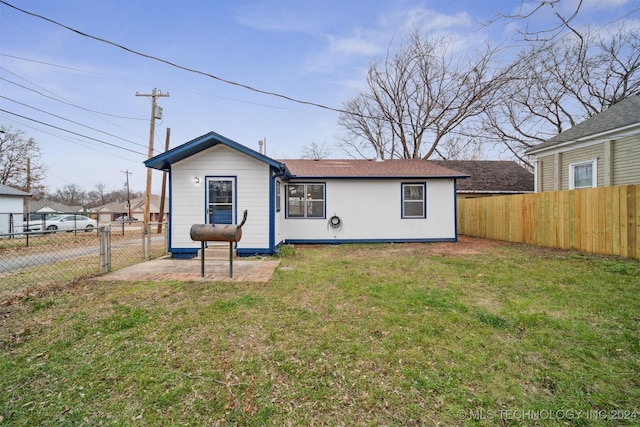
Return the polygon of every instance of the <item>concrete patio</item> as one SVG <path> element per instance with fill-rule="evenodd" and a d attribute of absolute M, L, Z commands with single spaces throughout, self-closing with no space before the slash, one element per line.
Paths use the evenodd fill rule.
<path fill-rule="evenodd" d="M 280 261 L 270 259 L 246 260 L 234 258 L 233 265 L 233 277 L 229 278 L 230 272 L 228 259 L 224 261 L 219 259 L 205 260 L 204 277 L 201 276 L 201 258 L 187 259 L 175 259 L 168 257 L 144 262 L 120 269 L 100 276 L 98 280 L 121 281 L 160 281 L 169 280 L 192 281 L 259 282 L 268 283 Z"/>

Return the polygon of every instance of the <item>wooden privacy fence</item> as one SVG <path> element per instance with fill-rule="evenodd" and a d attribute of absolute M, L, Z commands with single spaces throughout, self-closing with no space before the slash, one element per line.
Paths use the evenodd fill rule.
<path fill-rule="evenodd" d="M 469 199 L 458 199 L 458 230 L 460 234 L 567 249 L 572 249 L 585 252 L 621 256 L 640 259 L 640 184 L 573 190 Z"/>

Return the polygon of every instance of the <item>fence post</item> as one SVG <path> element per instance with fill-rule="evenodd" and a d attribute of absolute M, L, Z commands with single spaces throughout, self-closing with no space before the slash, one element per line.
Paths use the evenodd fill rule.
<path fill-rule="evenodd" d="M 110 231 L 108 226 L 103 226 L 99 228 L 100 236 L 100 247 L 101 269 L 101 273 L 106 273 L 110 272 L 111 268 L 111 254 L 110 235 Z"/>
<path fill-rule="evenodd" d="M 150 259 L 151 235 L 151 224 L 149 223 L 145 225 L 145 226 L 143 238 L 143 247 L 144 261 L 148 261 Z"/>

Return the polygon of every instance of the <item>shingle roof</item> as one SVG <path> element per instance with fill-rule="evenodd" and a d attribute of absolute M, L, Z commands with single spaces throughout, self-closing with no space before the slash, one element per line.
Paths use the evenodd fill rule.
<path fill-rule="evenodd" d="M 29 207 L 32 212 L 36 212 L 47 207 L 54 211 L 63 213 L 78 212 L 82 210 L 82 206 L 73 206 L 65 205 L 60 203 L 45 199 L 41 200 L 31 201 Z"/>
<path fill-rule="evenodd" d="M 514 161 L 478 160 L 470 161 L 447 160 L 433 161 L 433 162 L 445 167 L 459 171 L 469 175 L 471 177 L 457 184 L 457 191 L 463 193 L 467 192 L 498 193 L 521 193 L 534 191 L 534 174 L 524 168 Z"/>
<path fill-rule="evenodd" d="M 636 124 L 640 124 L 640 95 L 636 95 L 625 99 L 615 104 L 606 110 L 562 132 L 550 139 L 527 150 L 527 154 L 564 143 L 577 140 L 594 135 L 630 126 Z"/>
<path fill-rule="evenodd" d="M 467 174 L 450 169 L 430 161 L 415 159 L 395 159 L 382 161 L 349 159 L 308 160 L 304 159 L 287 159 L 282 161 L 290 172 L 293 178 L 466 178 Z"/>
<path fill-rule="evenodd" d="M 0 184 L 0 195 L 11 196 L 29 197 L 32 195 L 28 193 L 14 188 L 6 185 Z"/>
<path fill-rule="evenodd" d="M 280 168 L 282 165 L 277 163 L 276 161 L 266 156 L 232 140 L 212 131 L 208 133 L 163 153 L 144 161 L 146 167 L 169 172 L 171 164 L 175 163 L 208 148 L 221 144 L 236 150 L 276 168 Z"/>

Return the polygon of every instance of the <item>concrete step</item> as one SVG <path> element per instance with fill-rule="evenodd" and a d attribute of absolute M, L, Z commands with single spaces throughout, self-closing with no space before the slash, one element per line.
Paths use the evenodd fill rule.
<path fill-rule="evenodd" d="M 216 260 L 229 261 L 229 244 L 224 244 L 222 245 L 209 245 L 209 247 L 205 248 L 205 260 Z M 234 246 L 233 253 L 233 258 L 236 259 L 237 257 L 235 248 Z M 197 258 L 200 259 L 201 255 L 200 250 L 198 252 Z"/>

